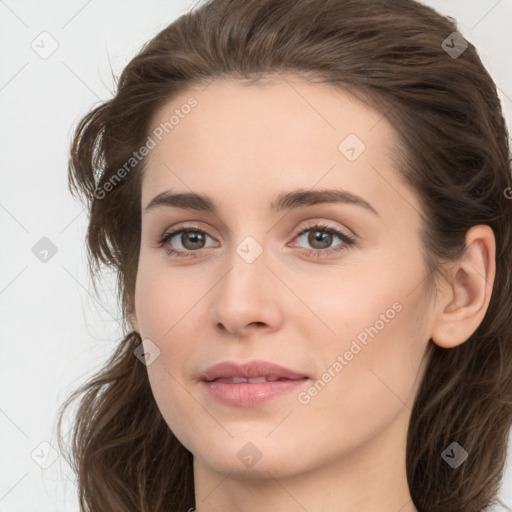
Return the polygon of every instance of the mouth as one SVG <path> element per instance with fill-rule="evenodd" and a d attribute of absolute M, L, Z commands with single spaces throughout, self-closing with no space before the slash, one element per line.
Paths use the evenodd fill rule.
<path fill-rule="evenodd" d="M 255 377 L 251 378 L 239 377 L 219 378 L 211 380 L 205 382 L 218 382 L 230 384 L 251 383 L 249 384 L 257 383 L 270 382 L 283 381 L 300 380 L 307 379 L 307 377 L 303 377 L 298 379 L 290 379 L 283 377 L 260 376 L 262 377 Z"/>
<path fill-rule="evenodd" d="M 306 374 L 300 373 L 283 366 L 271 362 L 258 360 L 255 360 L 244 363 L 240 363 L 235 361 L 225 361 L 210 367 L 200 375 L 200 379 L 206 381 L 214 381 L 220 379 L 243 379 L 238 382 L 248 382 L 252 381 L 257 382 L 270 381 L 270 382 L 282 379 L 293 380 L 303 379 L 308 377 Z"/>
<path fill-rule="evenodd" d="M 288 394 L 302 387 L 304 383 L 310 381 L 310 377 L 279 365 L 264 361 L 252 361 L 248 363 L 239 363 L 227 361 L 211 367 L 200 375 L 201 384 L 209 396 L 224 404 L 237 407 L 252 407 L 260 405 Z"/>
<path fill-rule="evenodd" d="M 267 403 L 280 397 L 284 399 L 294 391 L 299 392 L 304 383 L 311 380 L 306 377 L 298 379 L 279 379 L 270 381 L 263 378 L 247 379 L 233 378 L 229 379 L 225 378 L 211 381 L 202 381 L 202 385 L 209 396 L 217 401 L 230 406 L 239 407 L 255 407 Z"/>

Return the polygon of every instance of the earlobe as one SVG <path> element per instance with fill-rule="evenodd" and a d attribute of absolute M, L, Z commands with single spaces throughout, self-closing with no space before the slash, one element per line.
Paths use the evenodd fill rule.
<path fill-rule="evenodd" d="M 495 238 L 492 229 L 485 225 L 478 225 L 471 228 L 466 235 L 466 250 L 461 258 L 454 264 L 447 277 L 448 282 L 441 293 L 441 297 L 438 301 L 436 315 L 431 337 L 434 343 L 444 348 L 452 348 L 465 342 L 476 330 L 481 323 L 487 311 L 491 296 L 495 277 Z"/>

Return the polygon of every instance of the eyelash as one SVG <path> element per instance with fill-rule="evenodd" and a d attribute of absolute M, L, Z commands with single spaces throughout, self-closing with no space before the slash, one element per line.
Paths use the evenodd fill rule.
<path fill-rule="evenodd" d="M 330 256 L 331 254 L 340 253 L 356 243 L 356 241 L 354 237 L 328 225 L 324 224 L 315 224 L 302 229 L 294 238 L 297 238 L 310 231 L 318 231 L 338 236 L 343 243 L 338 245 L 333 248 L 325 249 L 301 249 L 305 254 L 316 258 Z M 198 232 L 210 236 L 205 231 L 194 226 L 186 226 L 164 234 L 158 241 L 157 246 L 164 249 L 169 256 L 180 257 L 195 257 L 193 253 L 201 251 L 201 249 L 193 251 L 190 250 L 186 251 L 176 250 L 168 247 L 164 247 L 166 243 L 177 235 L 186 232 Z"/>

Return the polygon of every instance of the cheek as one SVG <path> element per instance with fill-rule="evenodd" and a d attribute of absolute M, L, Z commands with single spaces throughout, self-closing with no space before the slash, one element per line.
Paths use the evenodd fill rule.
<path fill-rule="evenodd" d="M 156 340 L 165 340 L 172 336 L 176 331 L 181 330 L 189 318 L 193 317 L 205 295 L 210 287 L 205 284 L 205 280 L 198 272 L 194 272 L 191 267 L 182 270 L 166 268 L 161 262 L 152 262 L 148 259 L 139 267 L 135 295 L 135 304 L 141 336 Z"/>
<path fill-rule="evenodd" d="M 193 405 L 190 395 L 185 389 L 182 370 L 192 358 L 194 332 L 195 324 L 192 306 L 197 303 L 200 297 L 185 283 L 173 277 L 171 283 L 170 272 L 166 276 L 164 271 L 147 271 L 141 268 L 137 283 L 135 303 L 141 338 L 148 338 L 159 347 L 160 354 L 147 368 L 148 377 L 153 396 L 165 420 L 173 431 L 181 440 L 187 438 L 187 434 L 195 417 L 199 417 L 200 411 L 191 412 Z M 154 269 L 158 268 L 155 264 Z"/>
<path fill-rule="evenodd" d="M 356 341 L 361 349 L 346 365 L 340 374 L 339 379 L 333 387 L 331 396 L 324 395 L 326 407 L 335 400 L 341 405 L 335 414 L 337 418 L 334 422 L 345 426 L 347 430 L 352 429 L 358 431 L 361 437 L 370 437 L 373 433 L 381 431 L 395 419 L 405 409 L 412 409 L 419 382 L 418 374 L 426 344 L 414 324 L 415 310 L 410 302 L 402 301 L 403 309 L 379 331 L 380 324 L 369 326 L 368 330 L 362 331 L 368 334 L 366 345 Z"/>
<path fill-rule="evenodd" d="M 415 247 L 410 246 L 408 258 L 390 244 L 362 260 L 351 260 L 349 265 L 336 268 L 322 268 L 314 269 L 298 278 L 283 268 L 284 280 L 292 285 L 295 296 L 302 300 L 297 300 L 289 293 L 289 307 L 282 314 L 292 317 L 294 321 L 301 325 L 302 332 L 307 332 L 309 340 L 319 342 L 319 348 L 338 351 L 350 348 L 350 341 L 356 338 L 362 342 L 380 339 L 385 339 L 393 334 L 396 340 L 407 337 L 406 329 L 410 331 L 409 322 L 413 328 L 425 316 L 425 306 L 422 300 L 422 282 L 425 276 L 425 270 L 420 256 L 414 257 Z"/>
<path fill-rule="evenodd" d="M 361 437 L 370 436 L 391 422 L 405 406 L 412 409 L 413 399 L 419 383 L 418 373 L 428 340 L 428 334 L 426 328 L 424 295 L 420 286 L 412 293 L 415 275 L 420 283 L 421 268 L 416 273 L 412 271 L 404 282 L 393 278 L 393 272 L 380 272 L 372 287 L 359 287 L 357 282 L 346 278 L 344 292 L 337 296 L 334 310 L 328 301 L 323 303 L 326 321 L 336 332 L 336 336 L 330 336 L 328 344 L 323 346 L 321 371 L 335 373 L 335 377 L 318 392 L 307 407 L 318 410 L 329 410 L 336 428 L 340 432 L 357 431 Z M 329 374 L 324 377 L 318 376 L 323 380 L 329 380 Z M 318 307 L 322 306 L 322 302 L 317 302 Z M 339 435 L 331 431 L 332 435 Z"/>
<path fill-rule="evenodd" d="M 202 311 L 201 302 L 210 286 L 200 285 L 204 280 L 190 269 L 183 271 L 162 268 L 161 263 L 151 262 L 147 259 L 139 268 L 135 296 L 135 304 L 140 332 L 142 339 L 148 338 L 159 347 L 160 353 L 157 359 L 147 367 L 148 375 L 154 396 L 166 418 L 175 418 L 190 401 L 190 395 L 183 391 L 183 369 L 189 367 L 194 358 L 194 339 L 199 339 L 202 323 L 197 320 L 198 311 Z"/>

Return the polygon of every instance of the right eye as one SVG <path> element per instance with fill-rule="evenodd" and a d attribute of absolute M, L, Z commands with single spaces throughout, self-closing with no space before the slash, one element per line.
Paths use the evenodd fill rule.
<path fill-rule="evenodd" d="M 164 248 L 167 254 L 179 257 L 194 257 L 191 253 L 196 252 L 205 247 L 206 238 L 210 236 L 206 232 L 198 228 L 191 226 L 186 227 L 182 227 L 166 233 L 161 237 L 158 243 L 158 246 Z M 181 244 L 181 248 L 176 249 L 176 244 Z M 176 238 L 175 242 L 172 241 Z"/>

